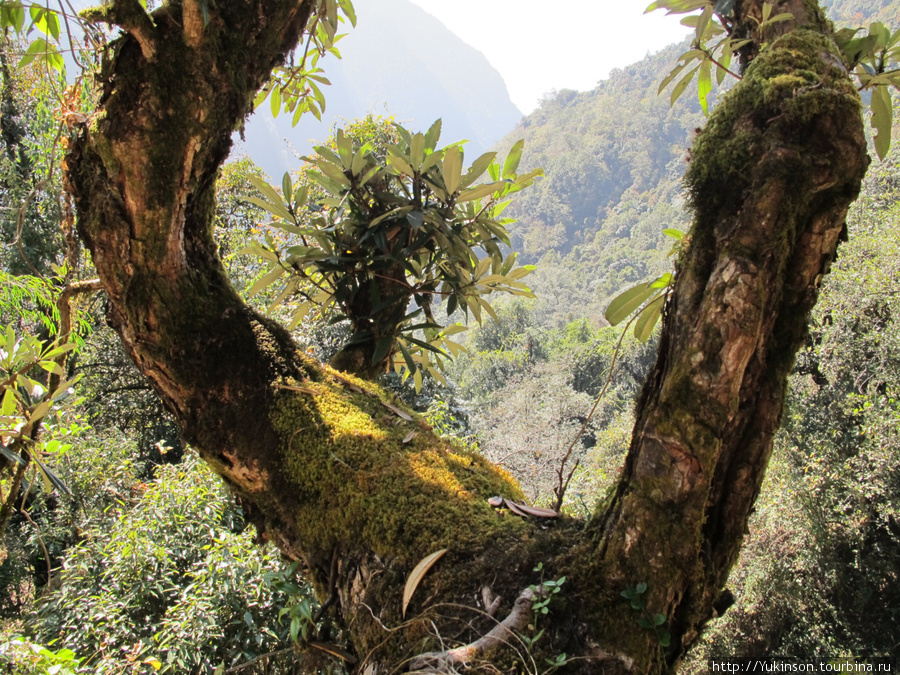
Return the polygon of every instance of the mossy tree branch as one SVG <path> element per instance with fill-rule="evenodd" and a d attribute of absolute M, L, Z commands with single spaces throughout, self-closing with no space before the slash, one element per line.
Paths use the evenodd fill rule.
<path fill-rule="evenodd" d="M 136 363 L 180 422 L 187 438 L 232 487 L 261 531 L 291 558 L 303 560 L 324 598 L 336 590 L 336 608 L 363 671 L 385 673 L 436 647 L 434 630 L 463 644 L 478 644 L 494 623 L 467 609 L 486 582 L 503 599 L 499 610 L 510 617 L 523 589 L 539 582 L 532 570 L 539 561 L 547 574 L 566 577 L 566 608 L 558 608 L 537 651 L 577 655 L 573 668 L 658 672 L 677 661 L 707 619 L 739 549 L 750 510 L 760 486 L 784 400 L 785 382 L 822 274 L 826 271 L 867 164 L 858 99 L 814 2 L 798 0 L 797 20 L 748 66 L 744 78 L 722 102 L 695 143 L 688 178 L 696 222 L 665 317 L 659 360 L 642 396 L 631 450 L 617 491 L 588 527 L 565 519 L 547 527 L 492 510 L 486 500 L 495 494 L 520 499 L 514 480 L 476 455 L 454 448 L 434 436 L 424 423 L 399 416 L 389 396 L 370 383 L 341 374 L 299 355 L 285 330 L 246 307 L 228 283 L 211 236 L 216 172 L 229 152 L 231 132 L 248 112 L 255 92 L 295 45 L 317 3 L 310 0 L 233 0 L 209 6 L 209 20 L 200 33 L 184 30 L 197 3 L 165 5 L 154 13 L 152 59 L 134 31 L 115 42 L 102 71 L 102 103 L 71 150 L 67 183 L 77 206 L 79 231 L 90 249 L 109 302 L 109 317 Z M 664 615 L 674 640 L 662 650 L 654 633 L 638 626 L 619 592 L 640 582 L 648 583 L 647 610 Z M 418 559 L 442 547 L 451 549 L 423 580 L 405 622 L 400 611 L 403 582 Z M 738 27 L 761 4 L 745 0 L 735 11 Z M 512 657 L 500 651 L 485 656 L 501 664 Z"/>
<path fill-rule="evenodd" d="M 156 31 L 153 21 L 138 0 L 114 0 L 111 4 L 85 10 L 80 14 L 83 19 L 90 22 L 104 23 L 119 27 L 131 35 L 138 43 L 145 59 L 152 60 L 156 53 Z"/>

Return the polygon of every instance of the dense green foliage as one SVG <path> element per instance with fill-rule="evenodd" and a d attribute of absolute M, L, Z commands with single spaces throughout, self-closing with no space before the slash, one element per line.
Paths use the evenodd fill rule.
<path fill-rule="evenodd" d="M 159 468 L 152 484 L 134 483 L 129 494 L 117 502 L 101 522 L 80 531 L 80 544 L 69 551 L 59 590 L 49 595 L 37 606 L 34 621 L 36 639 L 75 649 L 95 673 L 119 673 L 125 664 L 156 658 L 165 666 L 166 673 L 209 672 L 222 662 L 228 667 L 288 645 L 290 620 L 283 620 L 278 612 L 295 600 L 312 601 L 309 587 L 296 587 L 301 596 L 288 595 L 283 589 L 292 578 L 294 568 L 286 568 L 275 549 L 253 546 L 254 530 L 244 528 L 241 512 L 216 476 L 194 457 L 178 466 Z"/>

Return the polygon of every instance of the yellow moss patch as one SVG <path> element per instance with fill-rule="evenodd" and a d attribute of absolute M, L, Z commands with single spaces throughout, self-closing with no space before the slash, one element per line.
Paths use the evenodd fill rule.
<path fill-rule="evenodd" d="M 296 525 L 305 546 L 310 546 L 314 555 L 326 555 L 336 543 L 362 545 L 383 556 L 414 560 L 439 548 L 477 550 L 492 538 L 524 527 L 522 520 L 500 517 L 486 501 L 493 494 L 522 500 L 521 490 L 511 477 L 476 454 L 449 445 L 431 433 L 427 425 L 410 412 L 411 422 L 391 409 L 402 406 L 372 383 L 324 371 L 319 381 L 285 382 L 276 395 L 271 410 L 272 423 L 283 439 L 279 450 L 285 461 L 288 482 L 296 492 L 299 506 Z M 410 442 L 402 443 L 413 432 L 417 432 Z"/>

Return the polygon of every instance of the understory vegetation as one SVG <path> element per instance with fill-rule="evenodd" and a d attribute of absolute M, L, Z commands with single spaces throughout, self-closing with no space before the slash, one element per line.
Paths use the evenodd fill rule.
<path fill-rule="evenodd" d="M 71 234 L 71 212 L 62 195 L 59 169 L 67 129 L 38 73 L 7 67 L 16 46 L 3 43 L 3 132 L 0 147 L 0 372 L 3 420 L 34 420 L 33 465 L 19 473 L 15 446 L 4 438 L 0 483 L 0 673 L 160 673 L 227 674 L 326 672 L 336 668 L 315 654 L 340 652 L 341 626 L 331 625 L 298 565 L 284 562 L 275 546 L 262 540 L 224 485 L 181 439 L 178 428 L 134 367 L 104 319 L 104 298 L 92 286 L 92 265 Z M 589 519 L 621 468 L 630 440 L 635 402 L 656 354 L 656 337 L 642 344 L 624 327 L 607 325 L 602 310 L 622 288 L 672 269 L 663 228 L 687 228 L 682 195 L 683 149 L 703 116 L 697 104 L 654 98 L 662 70 L 678 55 L 671 49 L 613 75 L 591 93 L 556 92 L 513 133 L 526 138 L 521 173 L 542 167 L 548 175 L 508 208 L 510 241 L 537 270 L 525 280 L 532 292 L 490 300 L 496 317 L 432 308 L 440 324 L 469 323 L 455 338 L 464 348 L 433 378 L 410 377 L 410 368 L 390 367 L 381 381 L 441 433 L 501 466 L 516 478 L 533 506 L 560 508 L 565 518 Z M 808 341 L 794 368 L 784 422 L 742 554 L 728 585 L 737 601 L 707 627 L 683 668 L 704 672 L 708 656 L 897 655 L 900 644 L 900 331 L 900 153 L 874 164 L 849 221 L 848 239 L 823 285 Z M 262 310 L 293 301 L 262 281 L 268 272 L 258 251 L 286 241 L 256 197 L 265 175 L 247 158 L 236 158 L 220 173 L 216 225 L 220 254 L 234 285 Z M 326 361 L 339 351 L 353 331 L 339 313 L 320 306 L 297 318 L 292 334 L 309 354 Z M 353 123 L 348 134 L 384 143 L 397 141 L 391 120 L 371 118 Z M 61 313 L 60 291 L 81 284 Z M 338 152 L 336 134 L 324 146 Z M 308 180 L 297 173 L 286 187 Z M 576 135 L 575 120 L 589 120 Z M 69 89 L 72 100 L 88 94 Z"/>

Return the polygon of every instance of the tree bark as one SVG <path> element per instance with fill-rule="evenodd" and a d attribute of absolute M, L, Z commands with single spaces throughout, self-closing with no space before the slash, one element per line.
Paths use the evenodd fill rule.
<path fill-rule="evenodd" d="M 809 1 L 790 4 L 796 19 L 778 28 L 785 33 L 751 61 L 743 81 L 722 101 L 695 142 L 687 180 L 696 221 L 666 310 L 658 362 L 641 396 L 631 450 L 617 489 L 587 525 L 568 519 L 536 523 L 490 507 L 487 497 L 522 498 L 513 480 L 478 456 L 445 443 L 373 384 L 335 371 L 297 353 L 287 332 L 247 307 L 228 284 L 211 237 L 216 172 L 229 151 L 231 133 L 247 113 L 254 93 L 296 43 L 315 5 L 311 0 L 235 0 L 210 7 L 205 26 L 191 1 L 169 4 L 148 16 L 132 0 L 118 0 L 104 16 L 127 32 L 110 46 L 101 76 L 102 101 L 67 157 L 68 185 L 77 206 L 79 227 L 109 298 L 109 317 L 136 363 L 183 426 L 185 437 L 231 486 L 262 533 L 291 558 L 303 561 L 322 598 L 336 598 L 334 612 L 357 672 L 385 673 L 414 664 L 432 669 L 465 663 L 474 668 L 526 669 L 566 651 L 569 670 L 657 672 L 675 664 L 709 618 L 736 556 L 765 470 L 783 404 L 786 378 L 816 296 L 868 162 L 858 99 L 824 22 Z M 672 646 L 662 647 L 656 633 L 640 626 L 620 591 L 644 583 L 648 612 L 664 614 Z M 450 549 L 421 583 L 404 618 L 401 606 L 404 581 L 420 558 L 442 548 Z M 529 604 L 553 592 L 546 582 L 568 576 L 547 619 L 528 617 Z M 736 5 L 736 25 L 742 25 L 761 3 L 745 1 Z M 546 633 L 531 646 L 512 631 L 535 635 L 528 623 Z"/>

